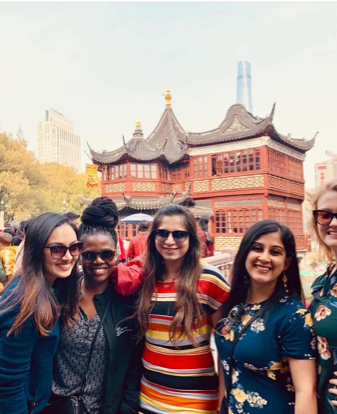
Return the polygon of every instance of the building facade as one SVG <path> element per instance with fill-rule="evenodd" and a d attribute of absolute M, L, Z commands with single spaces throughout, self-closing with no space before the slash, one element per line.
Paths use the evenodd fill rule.
<path fill-rule="evenodd" d="M 248 111 L 252 114 L 253 113 L 252 98 L 252 85 L 251 68 L 251 64 L 246 61 L 241 61 L 238 63 L 237 82 L 237 97 L 236 102 L 246 107 Z"/>
<path fill-rule="evenodd" d="M 81 139 L 74 131 L 73 122 L 65 117 L 65 116 L 52 109 L 50 109 L 45 111 L 44 121 L 37 123 L 37 158 L 41 163 L 54 162 L 75 168 L 79 172 L 81 168 Z"/>
<path fill-rule="evenodd" d="M 332 159 L 328 160 L 318 163 L 315 164 L 315 185 L 316 187 L 324 185 L 330 181 L 335 180 L 337 179 L 337 158 Z"/>
<path fill-rule="evenodd" d="M 145 140 L 138 122 L 133 138 L 115 151 L 99 153 L 90 148 L 93 163 L 97 165 L 102 173 L 102 195 L 113 198 L 119 207 L 122 216 L 131 211 L 143 211 L 150 214 L 168 202 L 184 204 L 192 208 L 196 216 L 207 213 L 212 217 L 212 232 L 215 236 L 215 250 L 221 250 L 226 246 L 237 248 L 245 231 L 257 221 L 268 218 L 274 219 L 289 226 L 295 234 L 298 249 L 306 248 L 302 220 L 302 204 L 304 197 L 303 161 L 306 152 L 312 148 L 315 138 L 309 141 L 279 134 L 272 124 L 275 106 L 268 117 L 263 119 L 251 115 L 243 105 L 237 104 L 230 107 L 224 120 L 218 128 L 199 133 L 188 133 L 180 125 L 171 107 L 171 93 L 166 91 L 166 108 L 154 130 Z"/>

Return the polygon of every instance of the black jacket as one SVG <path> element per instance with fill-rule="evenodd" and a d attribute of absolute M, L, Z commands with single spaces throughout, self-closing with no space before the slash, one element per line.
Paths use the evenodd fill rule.
<path fill-rule="evenodd" d="M 132 295 L 125 297 L 115 291 L 112 284 L 102 293 L 94 297 L 95 304 L 98 314 L 102 318 L 106 306 L 111 298 L 110 308 L 104 321 L 103 326 L 110 351 L 108 376 L 107 383 L 105 408 L 103 414 L 138 414 L 140 381 L 142 369 L 142 362 L 141 358 L 143 349 L 143 341 L 137 343 L 138 323 L 136 318 L 126 320 L 124 319 L 134 314 L 134 306 L 136 297 Z"/>

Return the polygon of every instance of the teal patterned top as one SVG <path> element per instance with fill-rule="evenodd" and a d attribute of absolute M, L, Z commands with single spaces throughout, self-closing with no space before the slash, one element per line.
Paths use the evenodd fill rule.
<path fill-rule="evenodd" d="M 329 379 L 336 378 L 332 373 L 337 370 L 337 270 L 332 274 L 329 272 L 333 265 L 328 265 L 326 273 L 318 277 L 314 282 L 311 287 L 313 298 L 309 308 L 313 318 L 315 332 L 316 332 L 318 344 L 318 382 L 317 387 L 319 414 L 328 414 L 337 413 L 337 407 L 333 407 L 329 400 L 337 398 L 328 392 L 328 388 L 333 388 L 329 384 Z"/>
<path fill-rule="evenodd" d="M 290 372 L 288 358 L 303 359 L 314 359 L 316 355 L 316 342 L 311 315 L 300 301 L 294 298 L 284 297 L 274 304 L 267 314 L 263 314 L 255 320 L 251 324 L 243 333 L 235 347 L 232 368 L 232 385 L 229 397 L 229 414 L 294 414 L 295 394 Z M 216 343 L 223 369 L 227 390 L 229 382 L 230 356 L 233 342 L 244 326 L 261 308 L 266 302 L 255 304 L 246 305 L 244 314 L 236 321 L 232 325 L 228 334 L 220 334 L 218 327 L 215 336 Z"/>

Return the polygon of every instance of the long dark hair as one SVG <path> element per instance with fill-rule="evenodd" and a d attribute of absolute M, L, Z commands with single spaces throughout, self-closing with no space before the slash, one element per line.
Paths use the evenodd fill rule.
<path fill-rule="evenodd" d="M 107 197 L 98 197 L 92 201 L 91 205 L 84 210 L 81 219 L 81 224 L 79 228 L 82 242 L 87 236 L 97 234 L 109 234 L 117 247 L 118 242 L 115 227 L 118 225 L 119 215 L 117 207 L 113 200 Z"/>
<path fill-rule="evenodd" d="M 250 251 L 254 241 L 263 235 L 270 233 L 279 232 L 286 253 L 286 257 L 290 263 L 286 271 L 288 291 L 289 290 L 288 296 L 299 298 L 303 301 L 304 299 L 299 272 L 299 268 L 296 255 L 295 239 L 290 229 L 286 226 L 280 224 L 273 220 L 262 220 L 247 230 L 242 240 L 234 262 L 233 271 L 232 286 L 230 294 L 227 300 L 224 304 L 224 316 L 227 316 L 230 310 L 237 304 L 245 302 L 249 288 L 249 276 L 246 269 L 245 264 L 247 256 Z M 286 294 L 283 281 L 282 282 L 283 272 L 278 278 L 274 291 L 263 308 L 265 312 L 276 302 Z"/>
<path fill-rule="evenodd" d="M 200 253 L 200 244 L 197 233 L 196 221 L 192 213 L 184 207 L 179 205 L 168 205 L 161 208 L 155 215 L 147 242 L 144 264 L 144 282 L 140 294 L 138 304 L 138 313 L 142 324 L 143 334 L 146 332 L 149 322 L 149 315 L 154 305 L 152 301 L 152 295 L 155 290 L 155 283 L 161 279 L 166 270 L 162 257 L 157 250 L 155 242 L 155 234 L 154 230 L 160 226 L 164 217 L 170 216 L 180 216 L 189 234 L 189 248 L 183 259 L 178 278 L 176 279 L 177 298 L 174 317 L 170 327 L 170 338 L 173 342 L 177 337 L 178 327 L 182 326 L 182 330 L 178 336 L 178 340 L 184 333 L 196 347 L 197 345 L 193 337 L 193 327 L 196 328 L 195 323 L 196 318 L 200 320 L 202 312 L 197 296 L 197 283 L 201 274 Z"/>
<path fill-rule="evenodd" d="M 17 333 L 28 318 L 33 314 L 35 323 L 40 334 L 46 336 L 55 325 L 60 315 L 65 325 L 70 326 L 78 311 L 78 298 L 76 263 L 69 277 L 56 279 L 52 288 L 47 282 L 43 274 L 44 252 L 45 245 L 54 229 L 64 224 L 69 225 L 74 231 L 78 238 L 78 233 L 75 225 L 66 218 L 56 213 L 45 213 L 32 220 L 30 224 L 25 240 L 22 267 L 14 276 L 15 277 L 20 273 L 22 276 L 18 281 L 17 285 L 2 303 L 2 308 L 1 313 L 7 311 L 20 303 L 21 307 L 17 317 L 7 336 L 13 332 Z"/>

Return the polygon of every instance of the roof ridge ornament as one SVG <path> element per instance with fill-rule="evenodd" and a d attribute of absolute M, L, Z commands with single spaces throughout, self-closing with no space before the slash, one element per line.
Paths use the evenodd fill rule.
<path fill-rule="evenodd" d="M 138 119 L 136 123 L 136 127 L 133 135 L 134 138 L 143 138 L 143 132 L 141 128 L 141 123 L 139 119 Z"/>
<path fill-rule="evenodd" d="M 166 105 L 167 109 L 169 107 L 171 107 L 171 100 L 172 98 L 169 85 L 168 84 L 166 91 L 165 97 Z"/>
<path fill-rule="evenodd" d="M 276 103 L 274 103 L 272 109 L 272 110 L 269 116 L 270 120 L 271 119 L 272 121 L 274 116 Z"/>

